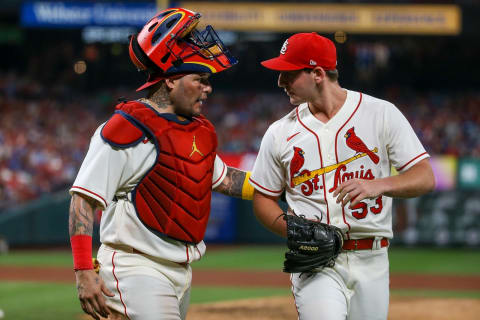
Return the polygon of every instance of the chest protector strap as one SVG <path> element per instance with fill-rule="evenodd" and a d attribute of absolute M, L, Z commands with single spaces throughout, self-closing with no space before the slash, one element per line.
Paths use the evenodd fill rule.
<path fill-rule="evenodd" d="M 217 143 L 217 138 L 213 125 L 202 116 L 183 122 L 174 120 L 158 113 L 148 106 L 136 101 L 131 101 L 117 106 L 117 111 L 126 114 L 128 119 L 144 131 L 148 138 L 152 139 L 157 151 L 156 161 L 133 191 L 133 201 L 137 215 L 144 225 L 155 234 L 168 237 L 188 243 L 198 243 L 203 239 L 208 221 L 210 211 L 212 179 Z"/>

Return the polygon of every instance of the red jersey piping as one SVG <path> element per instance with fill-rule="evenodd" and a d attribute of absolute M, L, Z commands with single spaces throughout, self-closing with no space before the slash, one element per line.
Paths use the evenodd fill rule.
<path fill-rule="evenodd" d="M 396 170 L 400 171 L 402 170 L 412 162 L 422 156 L 428 153 L 426 152 L 423 153 L 417 156 L 409 161 L 404 165 L 400 168 Z"/>
<path fill-rule="evenodd" d="M 277 191 L 273 190 L 271 190 L 262 186 L 258 183 L 255 181 L 254 181 L 250 176 L 249 181 L 257 186 L 263 190 L 273 193 L 280 193 L 284 190 Z"/>
<path fill-rule="evenodd" d="M 117 276 L 116 278 L 115 269 L 114 256 L 115 256 L 117 252 L 115 250 L 112 256 L 112 267 L 113 265 L 112 273 L 116 281 L 116 288 L 119 294 L 120 300 L 124 308 L 124 313 L 127 318 L 127 319 L 131 320 L 130 319 L 127 312 L 126 306 L 123 300 L 121 292 L 119 288 L 119 282 Z"/>
<path fill-rule="evenodd" d="M 72 186 L 72 189 L 74 189 L 74 188 L 82 190 L 94 195 L 99 198 L 104 202 L 105 206 L 105 208 L 108 206 L 107 203 L 104 198 L 99 195 L 98 194 L 87 189 L 82 187 L 76 186 Z"/>
<path fill-rule="evenodd" d="M 224 173 L 226 168 L 226 164 L 224 162 L 223 165 L 224 165 L 223 167 L 221 175 L 219 177 L 212 185 L 214 185 L 222 178 L 223 174 Z"/>
<path fill-rule="evenodd" d="M 321 151 L 320 142 L 317 134 L 312 130 L 305 125 L 301 120 L 299 116 L 298 108 L 297 106 L 296 111 L 297 118 L 300 124 L 306 129 L 313 134 L 317 141 L 318 150 L 320 158 L 320 167 L 323 168 L 323 160 Z M 323 184 L 324 198 L 326 204 L 327 210 L 327 224 L 330 224 L 329 210 L 328 201 L 326 195 L 326 190 L 325 175 L 322 175 Z"/>
<path fill-rule="evenodd" d="M 337 146 L 338 140 L 338 136 L 340 132 L 346 125 L 357 111 L 359 108 L 361 104 L 363 96 L 361 92 L 360 95 L 359 101 L 355 109 L 350 116 L 346 121 L 339 129 L 336 134 L 335 139 L 335 152 L 336 160 L 337 164 L 339 162 L 338 155 L 338 150 Z M 350 239 L 349 231 L 351 230 L 351 226 L 350 225 L 346 220 L 345 212 L 345 208 L 343 206 L 342 208 L 342 212 L 344 223 L 347 225 L 348 229 L 347 234 L 347 238 Z"/>

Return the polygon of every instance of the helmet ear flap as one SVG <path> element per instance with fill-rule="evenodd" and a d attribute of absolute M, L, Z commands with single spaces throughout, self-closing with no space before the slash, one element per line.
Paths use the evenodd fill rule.
<path fill-rule="evenodd" d="M 134 35 L 130 35 L 129 38 L 130 41 L 129 46 L 129 55 L 132 62 L 136 67 L 138 71 L 145 71 L 147 68 L 140 60 L 137 56 L 133 47 L 133 42 L 135 37 Z"/>
<path fill-rule="evenodd" d="M 152 62 L 144 52 L 138 43 L 137 35 L 131 35 L 130 37 L 129 54 L 132 61 L 140 71 L 146 71 L 150 73 L 162 72 L 162 70 Z"/>

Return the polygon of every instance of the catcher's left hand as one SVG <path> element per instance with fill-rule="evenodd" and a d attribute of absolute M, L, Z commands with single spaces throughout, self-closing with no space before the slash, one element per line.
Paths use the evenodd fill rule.
<path fill-rule="evenodd" d="M 285 255 L 284 267 L 283 271 L 289 273 L 310 272 L 323 267 L 333 267 L 336 259 L 342 248 L 343 242 L 343 237 L 340 229 L 334 226 L 325 224 L 318 221 L 308 220 L 300 216 L 284 214 L 283 218 L 287 224 L 287 245 L 289 250 Z"/>

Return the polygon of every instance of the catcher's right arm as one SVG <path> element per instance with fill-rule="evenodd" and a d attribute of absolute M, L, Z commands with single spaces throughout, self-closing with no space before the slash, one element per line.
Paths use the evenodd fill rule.
<path fill-rule="evenodd" d="M 288 273 L 311 272 L 326 267 L 333 267 L 336 259 L 342 248 L 343 242 L 343 236 L 340 229 L 334 226 L 325 224 L 318 221 L 308 220 L 299 216 L 288 214 L 284 214 L 283 218 L 287 224 L 287 245 L 289 250 L 285 255 L 284 267 L 283 271 Z"/>

